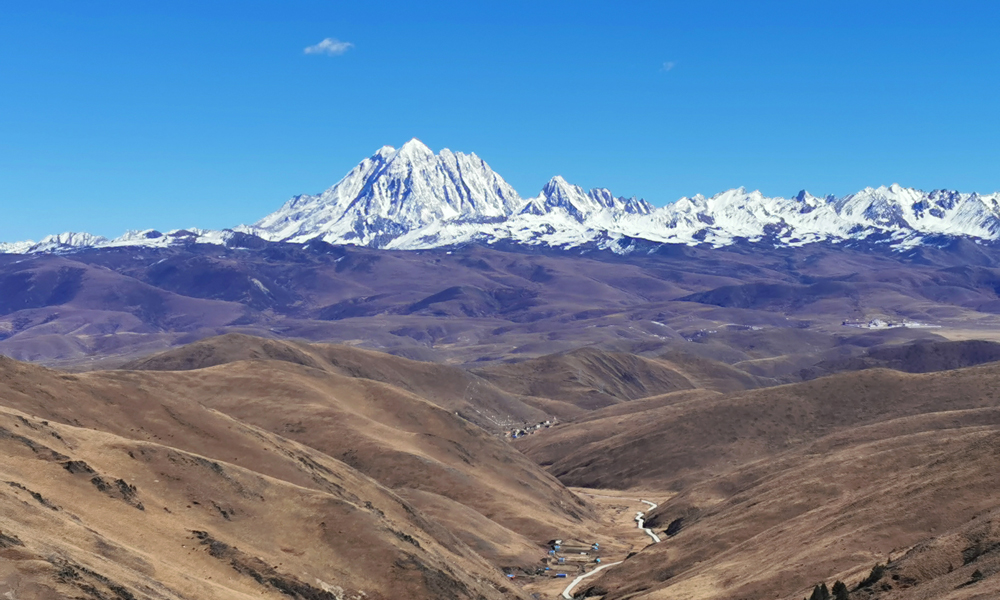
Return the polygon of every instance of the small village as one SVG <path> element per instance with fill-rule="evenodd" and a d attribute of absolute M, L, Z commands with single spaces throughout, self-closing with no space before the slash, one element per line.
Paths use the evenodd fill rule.
<path fill-rule="evenodd" d="M 537 568 L 516 572 L 507 571 L 507 577 L 511 579 L 532 578 L 575 578 L 591 572 L 602 564 L 601 550 L 599 542 L 586 542 L 575 539 L 555 539 L 548 542 L 548 550 Z"/>
<path fill-rule="evenodd" d="M 867 321 L 846 319 L 842 322 L 842 326 L 870 329 L 914 328 L 918 329 L 939 328 L 940 326 L 916 322 L 896 321 L 874 318 Z"/>
<path fill-rule="evenodd" d="M 599 543 L 595 542 L 590 544 L 576 540 L 552 540 L 549 544 L 550 548 L 544 560 L 543 574 L 554 578 L 564 578 L 571 574 L 578 575 L 587 571 L 589 566 L 595 566 L 601 563 Z"/>
<path fill-rule="evenodd" d="M 559 423 L 556 419 L 552 419 L 519 428 L 514 428 L 505 432 L 505 437 L 512 439 L 517 439 L 536 432 L 543 429 L 546 429 Z"/>

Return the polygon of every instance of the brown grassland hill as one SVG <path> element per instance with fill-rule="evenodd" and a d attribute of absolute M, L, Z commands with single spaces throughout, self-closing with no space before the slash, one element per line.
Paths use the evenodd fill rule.
<path fill-rule="evenodd" d="M 500 387 L 522 395 L 555 399 L 574 404 L 585 411 L 662 393 L 694 388 L 693 384 L 682 374 L 648 359 L 631 354 L 601 351 L 593 348 L 584 348 L 567 353 L 550 355 L 529 360 L 479 369 L 474 372 Z"/>
<path fill-rule="evenodd" d="M 639 355 L 591 347 L 524 360 L 469 368 L 413 360 L 354 347 L 226 334 L 132 361 L 120 370 L 67 373 L 0 357 L 0 594 L 13 600 L 69 597 L 102 600 L 274 597 L 308 600 L 549 598 L 559 595 L 566 581 L 523 576 L 540 565 L 548 541 L 566 536 L 602 542 L 608 560 L 623 561 L 575 587 L 577 598 L 722 600 L 807 597 L 817 583 L 847 582 L 851 600 L 986 599 L 1000 596 L 1000 362 L 955 369 L 991 359 L 996 349 L 990 343 L 925 341 L 907 345 L 869 337 L 870 349 L 819 366 L 844 372 L 777 386 L 796 363 L 794 348 L 810 343 L 820 355 L 828 338 L 726 329 L 720 335 L 735 354 L 724 361 L 713 342 L 703 354 L 658 348 Z M 631 521 L 643 498 L 660 504 L 646 513 L 646 523 L 663 541 L 653 544 Z M 509 442 L 501 432 L 550 419 L 556 423 Z"/>
<path fill-rule="evenodd" d="M 349 346 L 266 339 L 242 334 L 225 334 L 128 363 L 122 369 L 153 371 L 184 371 L 210 367 L 245 360 L 268 360 L 294 364 L 344 377 L 380 382 L 416 395 L 491 431 L 503 431 L 516 424 L 533 423 L 545 420 L 551 414 L 579 415 L 580 410 L 570 403 L 523 396 L 500 389 L 481 377 L 457 367 L 436 363 L 419 361 Z"/>
<path fill-rule="evenodd" d="M 291 440 L 219 415 L 188 426 L 188 444 L 172 445 L 173 440 L 150 441 L 38 417 L 6 407 L 0 409 L 0 444 L 4 456 L 0 494 L 0 588 L 12 598 L 247 598 L 251 597 L 354 598 L 513 598 L 494 568 L 447 531 L 424 518 L 390 490 L 340 462 Z M 227 461 L 177 446 L 226 447 Z M 10 365 L 3 364 L 4 376 L 10 376 Z"/>
<path fill-rule="evenodd" d="M 636 411 L 604 415 L 597 411 L 587 420 L 558 426 L 521 441 L 522 450 L 541 461 L 554 460 L 548 469 L 566 484 L 587 487 L 660 489 L 667 500 L 649 514 L 647 524 L 665 538 L 590 581 L 578 593 L 612 599 L 804 598 L 818 582 L 847 581 L 851 598 L 994 598 L 1000 591 L 1000 577 L 995 577 L 1000 541 L 994 522 L 1000 499 L 1000 363 L 924 375 L 879 369 L 845 373 L 797 384 L 728 394 L 652 398 L 635 404 Z M 888 566 L 877 582 L 865 582 L 877 562 Z"/>
<path fill-rule="evenodd" d="M 544 553 L 541 543 L 567 530 L 586 532 L 593 521 L 592 508 L 504 441 L 438 404 L 459 403 L 461 382 L 444 381 L 455 373 L 430 364 L 438 379 L 436 403 L 379 379 L 410 378 L 412 390 L 421 386 L 411 361 L 376 353 L 305 346 L 229 336 L 192 347 L 190 356 L 174 354 L 145 364 L 162 368 L 175 359 L 183 371 L 126 370 L 69 374 L 0 358 L 0 443 L 3 447 L 0 531 L 3 560 L 0 580 L 18 597 L 234 597 L 283 594 L 306 598 L 491 598 L 523 596 L 502 576 L 499 566 L 533 566 Z"/>

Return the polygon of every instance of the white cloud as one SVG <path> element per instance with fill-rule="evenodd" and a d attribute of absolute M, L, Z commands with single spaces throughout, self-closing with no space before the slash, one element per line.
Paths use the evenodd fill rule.
<path fill-rule="evenodd" d="M 314 45 L 304 48 L 304 54 L 322 54 L 334 56 L 341 55 L 354 46 L 353 43 L 341 41 L 335 38 L 327 38 Z"/>
<path fill-rule="evenodd" d="M 676 65 L 676 63 L 672 61 L 667 61 L 669 62 L 664 62 L 662 66 L 662 71 L 667 72 L 668 72 L 674 69 Z"/>

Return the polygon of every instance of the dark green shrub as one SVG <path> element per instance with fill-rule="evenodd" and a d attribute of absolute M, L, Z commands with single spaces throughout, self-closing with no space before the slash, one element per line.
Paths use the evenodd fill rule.
<path fill-rule="evenodd" d="M 815 586 L 809 600 L 830 600 L 831 596 L 828 588 L 824 582 L 820 584 Z"/>
<path fill-rule="evenodd" d="M 880 580 L 884 576 L 886 568 L 885 565 L 880 564 L 876 564 L 872 569 L 870 573 L 866 579 L 859 583 L 856 589 L 858 589 L 872 586 Z"/>

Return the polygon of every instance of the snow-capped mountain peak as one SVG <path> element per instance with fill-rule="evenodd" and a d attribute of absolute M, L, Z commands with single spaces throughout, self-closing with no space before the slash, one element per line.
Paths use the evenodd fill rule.
<path fill-rule="evenodd" d="M 543 215 L 547 214 L 554 210 L 560 210 L 564 211 L 576 219 L 582 221 L 593 213 L 601 208 L 599 204 L 579 186 L 570 184 L 561 176 L 557 175 L 548 181 L 542 189 L 539 196 L 527 200 L 521 212 L 526 214 Z"/>
<path fill-rule="evenodd" d="M 505 218 L 521 205 L 521 200 L 515 190 L 476 155 L 443 150 L 437 155 L 416 138 L 397 149 L 384 147 L 371 157 L 365 160 L 335 185 L 318 195 L 296 196 L 276 212 L 259 221 L 255 226 L 260 235 L 273 239 L 300 241 L 320 236 L 324 240 L 382 247 L 390 245 L 393 240 L 414 230 L 444 222 L 473 223 Z"/>
<path fill-rule="evenodd" d="M 435 156 L 432 150 L 417 138 L 413 138 L 403 144 L 399 149 L 394 151 L 394 158 L 399 158 L 403 160 L 416 161 L 423 161 L 432 160 Z"/>
<path fill-rule="evenodd" d="M 0 243 L 0 253 L 69 252 L 89 247 L 142 246 L 163 247 L 194 243 L 226 244 L 248 233 L 272 241 L 299 243 L 318 238 L 331 243 L 400 249 L 432 248 L 476 241 L 488 243 L 505 240 L 523 244 L 574 247 L 590 244 L 627 252 L 629 238 L 672 243 L 726 245 L 742 240 L 791 247 L 819 241 L 874 240 L 900 249 L 919 244 L 927 236 L 962 236 L 1000 242 L 1000 194 L 971 194 L 937 189 L 929 193 L 895 184 L 866 189 L 841 197 L 817 197 L 804 190 L 790 198 L 772 197 L 740 187 L 708 197 L 698 194 L 657 209 L 641 199 L 617 197 L 605 188 L 586 190 L 557 176 L 548 181 L 537 196 L 525 200 L 479 156 L 443 149 L 437 154 L 415 137 L 398 148 L 386 145 L 352 169 L 344 178 L 318 195 L 298 195 L 254 225 L 219 231 L 192 229 L 161 233 L 153 230 L 133 231 L 113 240 L 74 232 L 46 237 L 40 242 Z"/>
<path fill-rule="evenodd" d="M 561 176 L 554 176 L 543 188 L 539 196 L 528 200 L 521 210 L 523 214 L 543 215 L 555 210 L 563 210 L 578 221 L 582 222 L 599 214 L 613 218 L 625 214 L 649 214 L 654 208 L 642 199 L 616 197 L 606 188 L 595 188 L 586 193 L 580 186 L 570 184 Z"/>
<path fill-rule="evenodd" d="M 108 242 L 107 238 L 86 233 L 69 232 L 65 232 L 60 234 L 50 235 L 43 238 L 36 244 L 32 244 L 29 252 L 49 252 L 90 247 L 96 246 Z"/>

